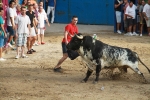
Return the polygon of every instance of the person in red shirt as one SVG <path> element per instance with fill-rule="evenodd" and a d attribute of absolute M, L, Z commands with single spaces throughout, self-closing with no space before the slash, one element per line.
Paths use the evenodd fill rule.
<path fill-rule="evenodd" d="M 54 68 L 54 72 L 62 72 L 61 66 L 60 66 L 68 57 L 66 45 L 68 44 L 73 36 L 78 33 L 78 27 L 76 25 L 78 21 L 78 17 L 77 16 L 73 16 L 72 19 L 71 23 L 67 25 L 66 24 L 65 30 L 64 37 L 62 41 L 62 45 L 63 57 L 59 60 L 57 64 Z"/>

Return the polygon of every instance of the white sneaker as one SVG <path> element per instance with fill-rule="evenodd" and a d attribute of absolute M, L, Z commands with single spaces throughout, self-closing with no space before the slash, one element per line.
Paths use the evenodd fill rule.
<path fill-rule="evenodd" d="M 132 34 L 133 33 L 129 32 L 123 35 L 129 36 L 132 36 Z"/>
<path fill-rule="evenodd" d="M 139 35 L 135 32 L 134 31 L 132 35 L 137 36 Z"/>
<path fill-rule="evenodd" d="M 142 34 L 139 35 L 142 36 Z"/>
<path fill-rule="evenodd" d="M 123 33 L 119 30 L 117 30 L 117 33 L 119 34 Z"/>
<path fill-rule="evenodd" d="M 14 47 L 9 43 L 8 42 L 8 46 L 12 48 Z"/>
<path fill-rule="evenodd" d="M 37 42 L 32 45 L 37 46 L 39 45 L 39 44 Z"/>
<path fill-rule="evenodd" d="M 15 59 L 19 59 L 19 55 L 18 54 L 15 58 Z"/>
<path fill-rule="evenodd" d="M 0 61 L 6 61 L 6 59 L 2 58 L 0 58 Z"/>
<path fill-rule="evenodd" d="M 28 56 L 24 55 L 22 55 L 22 58 L 28 58 Z"/>

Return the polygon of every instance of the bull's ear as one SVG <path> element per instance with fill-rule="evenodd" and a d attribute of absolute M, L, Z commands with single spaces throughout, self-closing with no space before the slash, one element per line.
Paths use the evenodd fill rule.
<path fill-rule="evenodd" d="M 83 39 L 83 35 L 81 33 L 77 33 L 79 34 L 76 34 L 77 38 L 79 39 Z"/>

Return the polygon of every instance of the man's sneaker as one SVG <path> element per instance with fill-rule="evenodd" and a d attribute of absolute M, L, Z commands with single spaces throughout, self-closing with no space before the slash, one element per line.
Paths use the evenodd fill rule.
<path fill-rule="evenodd" d="M 132 35 L 137 36 L 139 35 L 135 32 L 134 31 Z"/>
<path fill-rule="evenodd" d="M 57 67 L 59 68 L 54 68 L 54 72 L 58 72 L 62 73 L 63 71 L 61 67 Z"/>
<path fill-rule="evenodd" d="M 9 43 L 8 42 L 8 46 L 12 48 L 14 47 Z"/>
<path fill-rule="evenodd" d="M 119 34 L 123 33 L 119 30 L 117 30 L 117 33 Z"/>
<path fill-rule="evenodd" d="M 28 58 L 28 56 L 24 55 L 22 55 L 22 58 Z"/>
<path fill-rule="evenodd" d="M 29 50 L 32 52 L 36 52 L 37 51 L 33 49 Z"/>
<path fill-rule="evenodd" d="M 6 61 L 6 59 L 2 58 L 0 58 L 0 61 Z"/>
<path fill-rule="evenodd" d="M 142 34 L 139 35 L 142 36 Z"/>
<path fill-rule="evenodd" d="M 19 59 L 19 55 L 18 54 L 15 58 L 15 59 Z"/>
<path fill-rule="evenodd" d="M 129 32 L 123 35 L 129 36 L 132 36 L 132 34 L 133 33 Z"/>

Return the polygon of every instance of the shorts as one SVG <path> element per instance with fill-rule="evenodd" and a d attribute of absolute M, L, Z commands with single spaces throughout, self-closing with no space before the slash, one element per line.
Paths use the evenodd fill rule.
<path fill-rule="evenodd" d="M 44 36 L 44 33 L 45 29 L 41 28 L 38 28 L 38 34 L 43 34 Z"/>
<path fill-rule="evenodd" d="M 7 26 L 7 31 L 8 31 L 10 36 L 14 36 L 15 34 L 14 30 L 13 30 L 12 26 Z"/>
<path fill-rule="evenodd" d="M 145 19 L 140 19 L 140 24 L 146 24 L 146 23 Z"/>
<path fill-rule="evenodd" d="M 35 37 L 36 35 L 36 33 L 34 27 L 32 27 L 31 30 L 30 36 L 28 33 L 28 37 Z"/>
<path fill-rule="evenodd" d="M 62 44 L 62 51 L 63 53 L 67 53 L 67 50 L 66 45 L 63 41 Z"/>
<path fill-rule="evenodd" d="M 19 33 L 18 35 L 17 42 L 17 46 L 25 46 L 27 42 L 27 33 Z"/>
<path fill-rule="evenodd" d="M 0 48 L 4 46 L 4 36 L 2 35 L 0 35 Z"/>
<path fill-rule="evenodd" d="M 150 17 L 148 17 L 148 20 L 145 20 L 148 28 L 149 26 L 150 28 Z"/>
<path fill-rule="evenodd" d="M 116 11 L 116 19 L 117 23 L 121 23 L 121 12 L 120 11 Z"/>
<path fill-rule="evenodd" d="M 127 27 L 131 26 L 136 24 L 136 19 L 132 19 L 130 18 L 128 19 L 127 20 Z"/>

